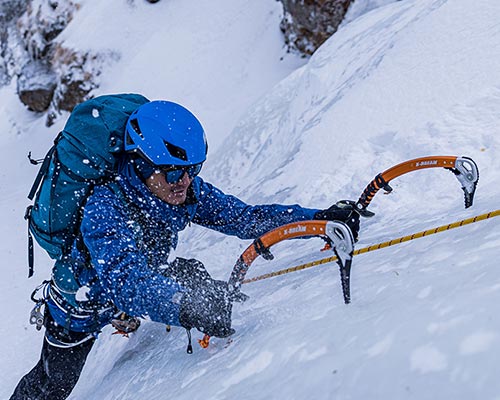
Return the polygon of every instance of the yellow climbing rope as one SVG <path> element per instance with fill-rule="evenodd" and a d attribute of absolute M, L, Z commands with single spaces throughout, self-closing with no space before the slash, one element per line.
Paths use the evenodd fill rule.
<path fill-rule="evenodd" d="M 456 228 L 495 217 L 500 215 L 500 210 L 496 210 L 488 213 L 482 214 L 477 216 L 427 230 L 380 243 L 353 251 L 353 255 L 363 254 L 366 253 L 391 246 L 423 237 L 450 230 Z M 313 267 L 332 262 L 337 260 L 336 256 L 329 257 L 307 263 L 273 272 L 246 279 L 242 283 L 244 284 L 258 281 L 302 270 Z"/>

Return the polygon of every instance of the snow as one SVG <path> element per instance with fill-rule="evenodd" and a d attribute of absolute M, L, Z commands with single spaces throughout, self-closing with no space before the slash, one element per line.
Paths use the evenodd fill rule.
<path fill-rule="evenodd" d="M 323 208 L 344 197 L 356 200 L 365 186 L 377 173 L 407 159 L 435 154 L 473 157 L 479 167 L 480 178 L 473 208 L 463 209 L 463 190 L 450 172 L 437 169 L 422 170 L 394 179 L 392 195 L 377 194 L 369 208 L 377 215 L 363 220 L 357 249 L 498 209 L 500 169 L 500 47 L 499 2 L 452 0 L 356 1 L 348 21 L 308 60 L 285 52 L 278 28 L 281 10 L 278 2 L 231 0 L 204 2 L 173 0 L 160 3 L 80 0 L 81 8 L 59 40 L 75 47 L 111 55 L 101 76 L 100 93 L 138 91 L 151 98 L 164 98 L 184 103 L 200 117 L 208 133 L 210 158 L 201 174 L 205 179 L 251 203 L 277 202 Z M 350 305 L 343 304 L 337 265 L 328 264 L 242 286 L 251 299 L 234 307 L 233 325 L 237 332 L 230 341 L 214 338 L 207 350 L 195 347 L 193 355 L 186 354 L 187 338 L 182 328 L 166 333 L 163 325 L 144 320 L 139 331 L 128 339 L 111 335 L 112 329 L 104 330 L 91 353 L 71 399 L 163 399 L 169 397 L 184 399 L 380 399 L 500 399 L 500 342 L 498 250 L 500 245 L 500 218 L 494 218 L 354 257 Z M 51 261 L 37 248 L 35 277 L 27 280 L 25 206 L 36 169 L 25 160 L 28 151 L 41 158 L 65 120 L 47 130 L 43 116 L 30 113 L 17 102 L 14 84 L 0 89 L 2 165 L 0 179 L 2 220 L 0 248 L 3 260 L 0 287 L 4 308 L 0 330 L 0 398 L 8 398 L 17 382 L 38 360 L 42 334 L 28 324 L 31 290 L 50 275 Z M 249 243 L 193 226 L 182 233 L 177 255 L 201 259 L 215 278 L 226 279 L 236 259 Z M 320 252 L 320 239 L 284 242 L 274 247 L 275 261 L 257 260 L 249 271 L 250 277 L 331 255 Z"/>
<path fill-rule="evenodd" d="M 248 105 L 257 100 L 267 90 L 306 61 L 298 57 L 287 54 L 279 28 L 281 8 L 280 2 L 264 0 L 168 1 L 161 1 L 153 6 L 142 0 L 137 0 L 125 7 L 122 0 L 109 0 L 97 3 L 83 0 L 81 10 L 63 33 L 61 39 L 70 47 L 105 55 L 112 61 L 117 60 L 102 75 L 101 92 L 128 91 L 139 91 L 151 99 L 168 98 L 186 105 L 202 120 L 207 131 L 212 132 L 210 146 L 214 148 L 222 143 Z"/>

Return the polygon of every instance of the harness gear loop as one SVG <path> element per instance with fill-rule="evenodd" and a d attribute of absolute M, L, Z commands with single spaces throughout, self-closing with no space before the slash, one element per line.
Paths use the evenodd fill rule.
<path fill-rule="evenodd" d="M 30 296 L 35 305 L 31 311 L 29 320 L 30 324 L 35 326 L 38 331 L 44 326 L 45 321 L 45 317 L 42 309 L 45 305 L 49 295 L 48 293 L 50 281 L 45 279 L 41 284 L 36 287 Z M 39 291 L 42 291 L 42 296 L 38 298 L 35 297 Z"/>

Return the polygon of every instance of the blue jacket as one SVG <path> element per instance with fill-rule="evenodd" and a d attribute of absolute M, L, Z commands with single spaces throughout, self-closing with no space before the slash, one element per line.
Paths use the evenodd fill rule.
<path fill-rule="evenodd" d="M 266 205 L 250 206 L 233 196 L 225 194 L 220 190 L 198 177 L 193 179 L 185 204 L 176 206 L 167 204 L 153 195 L 137 175 L 130 164 L 126 164 L 115 184 L 96 187 L 86 204 L 80 229 L 84 247 L 75 243 L 71 257 L 66 265 L 60 266 L 61 271 L 66 271 L 69 264 L 73 276 L 68 279 L 67 273 L 54 273 L 56 286 L 63 287 L 73 279 L 73 296 L 66 296 L 66 300 L 77 309 L 88 310 L 88 315 L 93 314 L 94 318 L 82 318 L 83 323 L 71 322 L 70 329 L 80 331 L 95 331 L 108 323 L 116 309 L 133 316 L 147 316 L 153 321 L 179 326 L 179 304 L 175 301 L 176 293 L 184 291 L 183 287 L 160 273 L 161 266 L 166 264 L 169 253 L 177 246 L 179 232 L 192 223 L 244 239 L 255 239 L 268 231 L 286 223 L 303 220 L 310 220 L 318 210 L 304 208 L 297 205 Z M 52 315 L 59 324 L 69 325 L 68 314 L 49 302 Z"/>

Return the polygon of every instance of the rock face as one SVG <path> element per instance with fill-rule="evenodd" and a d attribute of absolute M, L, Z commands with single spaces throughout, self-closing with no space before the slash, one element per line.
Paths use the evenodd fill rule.
<path fill-rule="evenodd" d="M 72 111 L 75 106 L 91 97 L 90 92 L 98 86 L 98 79 L 102 66 L 103 57 L 99 55 L 93 55 L 88 52 L 80 52 L 70 49 L 58 44 L 54 48 L 51 60 L 53 69 L 57 71 L 58 77 L 58 83 L 55 89 L 51 107 L 49 111 L 47 123 L 50 125 L 57 116 L 60 111 Z"/>
<path fill-rule="evenodd" d="M 15 26 L 15 21 L 26 11 L 27 7 L 26 1 L 22 0 L 0 0 L 0 86 L 8 85 L 10 83 L 15 64 L 12 62 L 15 57 L 14 55 L 19 46 L 15 46 L 18 42 Z"/>
<path fill-rule="evenodd" d="M 21 71 L 17 81 L 17 91 L 20 99 L 31 111 L 41 112 L 48 109 L 52 100 L 55 89 L 57 85 L 55 79 L 56 79 L 56 75 L 47 64 L 40 60 L 33 60 L 25 64 Z"/>
<path fill-rule="evenodd" d="M 71 0 L 31 0 L 28 5 L 26 11 L 17 22 L 17 28 L 22 37 L 25 48 L 33 59 L 49 58 L 53 40 L 61 33 L 71 20 L 73 13 L 77 7 Z"/>
<path fill-rule="evenodd" d="M 345 15 L 350 5 L 354 0 L 281 0 L 284 8 L 284 16 L 280 27 L 285 37 L 285 41 L 290 50 L 299 52 L 305 56 L 313 54 L 316 49 L 337 30 Z"/>
<path fill-rule="evenodd" d="M 45 111 L 51 108 L 50 116 L 47 121 L 49 125 L 57 113 L 62 110 L 72 110 L 75 105 L 84 100 L 91 89 L 89 89 L 90 76 L 86 76 L 88 83 L 79 78 L 73 79 L 77 74 L 71 73 L 72 70 L 81 70 L 85 60 L 84 56 L 63 48 L 55 40 L 69 23 L 77 7 L 72 1 L 56 0 L 32 0 L 24 14 L 18 19 L 17 28 L 21 35 L 25 50 L 29 55 L 30 61 L 24 65 L 18 76 L 18 93 L 21 101 L 30 109 L 36 111 Z"/>
<path fill-rule="evenodd" d="M 17 78 L 17 89 L 20 101 L 34 112 L 47 112 L 47 122 L 49 126 L 61 111 L 70 111 L 79 103 L 90 97 L 90 92 L 98 86 L 97 79 L 101 67 L 99 57 L 88 52 L 80 52 L 67 48 L 56 39 L 71 21 L 74 14 L 79 8 L 78 3 L 70 0 L 0 0 L 0 36 L 1 40 L 0 55 L 0 86 L 9 84 L 13 78 Z"/>

